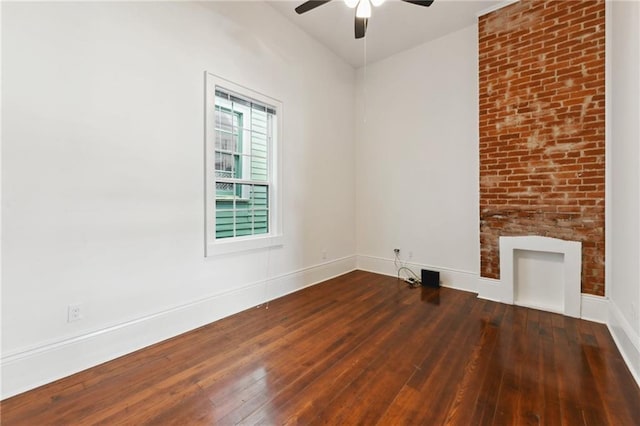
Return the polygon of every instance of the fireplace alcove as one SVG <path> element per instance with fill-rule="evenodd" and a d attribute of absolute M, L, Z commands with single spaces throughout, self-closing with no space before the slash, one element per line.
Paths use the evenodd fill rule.
<path fill-rule="evenodd" d="M 580 319 L 581 308 L 582 244 L 578 241 L 567 241 L 556 238 L 535 236 L 500 237 L 500 280 L 492 280 L 481 278 L 479 282 L 478 297 L 504 303 L 520 305 L 540 310 L 554 312 Z"/>
<path fill-rule="evenodd" d="M 568 316 L 579 318 L 581 309 L 581 243 L 576 241 L 567 241 L 554 238 L 538 236 L 518 236 L 516 237 L 500 237 L 499 241 L 500 253 L 500 271 L 499 293 L 501 301 L 510 304 L 517 304 L 542 310 L 561 313 Z M 538 268 L 544 268 L 555 269 L 560 274 L 537 274 L 532 270 L 531 264 Z M 518 255 L 523 252 L 527 261 L 522 264 L 528 265 L 518 271 Z M 535 276 L 544 279 L 555 276 L 557 282 L 535 283 Z M 519 281 L 526 281 L 530 285 L 540 285 L 542 289 L 536 289 L 521 287 Z M 532 275 L 534 279 L 524 279 Z"/>

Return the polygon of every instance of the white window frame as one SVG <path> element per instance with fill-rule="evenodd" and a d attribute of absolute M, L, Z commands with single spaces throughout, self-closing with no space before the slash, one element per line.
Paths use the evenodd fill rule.
<path fill-rule="evenodd" d="M 282 179 L 281 166 L 283 107 L 282 102 L 278 100 L 210 73 L 206 71 L 205 76 L 206 97 L 205 102 L 205 257 L 278 246 L 283 245 L 282 206 Z M 215 162 L 215 114 L 216 86 L 225 92 L 237 94 L 240 98 L 248 98 L 276 109 L 275 121 L 276 137 L 269 142 L 268 157 L 268 164 L 269 206 L 268 214 L 269 226 L 267 234 L 222 238 L 216 238 L 216 185 Z"/>

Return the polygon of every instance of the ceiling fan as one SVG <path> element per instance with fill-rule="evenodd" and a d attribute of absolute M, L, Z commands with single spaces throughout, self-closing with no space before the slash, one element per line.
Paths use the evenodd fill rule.
<path fill-rule="evenodd" d="M 356 8 L 355 26 L 355 39 L 364 38 L 368 24 L 368 21 L 371 16 L 372 5 L 377 7 L 382 4 L 385 0 L 344 0 L 347 6 L 351 8 Z M 309 0 L 296 7 L 295 10 L 299 15 L 307 12 L 333 0 Z M 434 0 L 401 0 L 401 1 L 421 6 L 428 7 L 432 4 Z"/>

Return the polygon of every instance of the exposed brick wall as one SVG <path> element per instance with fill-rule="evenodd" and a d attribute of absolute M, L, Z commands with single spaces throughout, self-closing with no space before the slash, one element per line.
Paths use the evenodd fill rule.
<path fill-rule="evenodd" d="M 605 114 L 605 3 L 597 0 L 571 1 L 523 0 L 481 17 L 479 21 L 480 132 L 480 211 L 481 275 L 488 278 L 499 278 L 499 236 L 540 235 L 582 242 L 582 292 L 599 295 L 604 295 Z"/>

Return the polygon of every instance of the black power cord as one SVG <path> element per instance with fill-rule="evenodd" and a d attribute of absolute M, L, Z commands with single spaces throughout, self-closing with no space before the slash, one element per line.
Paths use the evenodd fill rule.
<path fill-rule="evenodd" d="M 403 279 L 407 284 L 411 288 L 416 288 L 421 286 L 421 281 L 420 277 L 403 263 L 399 257 L 399 249 L 394 249 L 395 256 L 394 263 L 395 268 L 396 266 L 398 280 L 402 279 L 401 277 L 401 273 L 404 272 L 406 273 L 407 277 Z"/>

